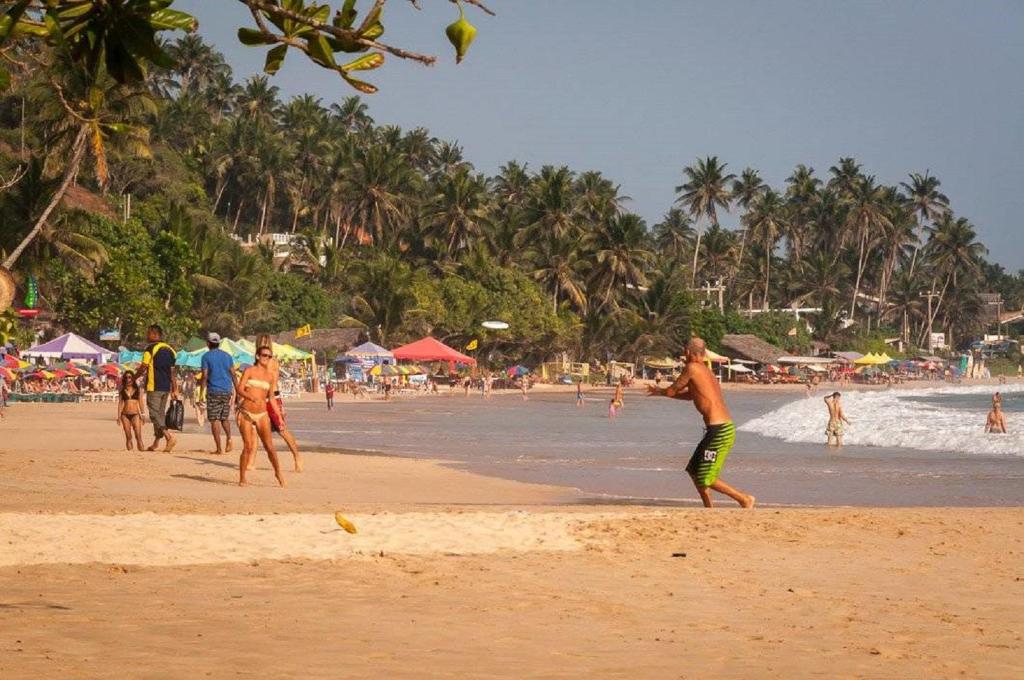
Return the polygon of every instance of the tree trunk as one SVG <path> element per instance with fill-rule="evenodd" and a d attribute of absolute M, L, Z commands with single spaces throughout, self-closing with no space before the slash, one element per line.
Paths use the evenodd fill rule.
<path fill-rule="evenodd" d="M 53 211 L 59 204 L 77 174 L 84 152 L 89 131 L 89 126 L 82 125 L 73 143 L 71 157 L 65 169 L 61 183 L 30 231 L 10 254 L 3 263 L 3 267 L 11 269 L 22 253 L 39 234 Z"/>
<path fill-rule="evenodd" d="M 866 242 L 866 230 L 864 230 L 861 236 L 861 240 L 858 264 L 858 268 L 853 297 L 851 302 L 850 317 L 851 322 L 855 320 L 855 310 L 857 299 L 859 292 L 859 287 L 863 271 L 864 253 Z"/>
<path fill-rule="evenodd" d="M 695 242 L 691 280 L 691 287 L 695 287 L 695 283 L 697 267 L 697 262 L 702 233 L 698 228 L 696 243 Z"/>
<path fill-rule="evenodd" d="M 770 283 L 770 258 L 771 252 L 770 248 L 766 254 L 766 275 L 765 288 L 763 302 L 763 310 L 767 311 L 769 309 L 768 298 Z"/>
<path fill-rule="evenodd" d="M 216 193 L 215 203 L 213 204 L 212 211 L 215 215 L 228 181 L 225 181 L 218 180 L 218 187 Z"/>
<path fill-rule="evenodd" d="M 240 218 L 241 213 L 244 205 L 244 197 L 239 203 L 232 229 L 232 234 L 237 234 L 237 229 Z"/>

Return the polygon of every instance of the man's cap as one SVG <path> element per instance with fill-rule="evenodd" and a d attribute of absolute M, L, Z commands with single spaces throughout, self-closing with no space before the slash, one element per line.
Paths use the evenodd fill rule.
<path fill-rule="evenodd" d="M 221 337 L 218 333 L 212 332 L 208 334 L 207 339 L 209 343 L 218 344 L 221 342 Z"/>

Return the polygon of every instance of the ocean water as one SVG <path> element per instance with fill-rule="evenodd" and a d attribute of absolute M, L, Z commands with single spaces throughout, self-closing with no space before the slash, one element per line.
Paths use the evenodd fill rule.
<path fill-rule="evenodd" d="M 823 433 L 828 414 L 819 394 L 809 399 L 795 393 L 727 392 L 727 400 L 740 432 L 721 478 L 771 504 L 854 505 L 1024 505 L 1024 448 L 1017 426 L 1024 430 L 1024 386 L 1003 389 L 1010 435 L 985 435 L 982 428 L 993 389 L 968 388 L 850 393 L 844 396 L 845 408 L 854 424 L 841 451 L 826 447 Z M 331 412 L 316 402 L 288 404 L 289 424 L 302 443 L 447 461 L 451 465 L 494 476 L 575 488 L 595 502 L 693 503 L 697 498 L 684 468 L 704 428 L 691 403 L 628 393 L 625 407 L 614 421 L 607 418 L 608 392 L 592 390 L 584 408 L 575 408 L 573 394 L 534 394 L 525 402 L 515 393 L 484 400 L 477 394 L 399 400 L 389 403 L 341 403 Z"/>
<path fill-rule="evenodd" d="M 978 386 L 907 390 L 897 389 L 867 392 L 848 392 L 841 397 L 845 414 L 853 423 L 845 427 L 844 443 L 852 445 L 923 450 L 972 455 L 1024 456 L 1024 414 L 1024 398 L 1024 385 L 1000 386 L 1009 434 L 986 434 L 983 429 L 991 407 L 993 393 L 1000 389 L 989 386 Z M 798 399 L 744 423 L 740 430 L 792 442 L 819 442 L 823 440 L 826 415 L 822 392 L 812 398 Z"/>

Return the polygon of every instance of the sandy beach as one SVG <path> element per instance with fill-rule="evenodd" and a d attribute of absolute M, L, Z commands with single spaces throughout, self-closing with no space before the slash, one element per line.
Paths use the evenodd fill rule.
<path fill-rule="evenodd" d="M 289 488 L 278 489 L 264 457 L 247 489 L 237 488 L 237 456 L 211 456 L 209 436 L 186 432 L 173 454 L 126 453 L 110 405 L 14 405 L 0 428 L 0 678 L 152 678 L 221 677 L 308 678 L 697 678 L 829 677 L 1012 678 L 1022 675 L 1024 615 L 1024 511 L 1018 508 L 758 508 L 753 511 L 582 504 L 583 495 L 571 489 L 489 478 L 427 460 L 378 455 L 309 452 L 306 473 L 288 475 Z M 347 534 L 333 520 L 338 510 L 355 523 L 359 533 Z"/>

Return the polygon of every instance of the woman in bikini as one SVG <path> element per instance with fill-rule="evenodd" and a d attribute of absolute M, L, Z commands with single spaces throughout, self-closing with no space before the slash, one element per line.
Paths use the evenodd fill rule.
<path fill-rule="evenodd" d="M 142 438 L 143 415 L 145 411 L 143 404 L 143 394 L 136 384 L 136 375 L 131 371 L 125 371 L 118 394 L 117 411 L 116 421 L 122 426 L 126 439 L 126 450 L 133 451 L 133 433 L 140 452 L 144 449 Z"/>
<path fill-rule="evenodd" d="M 272 348 L 260 346 L 256 353 L 256 365 L 248 368 L 244 371 L 238 385 L 238 392 L 240 404 L 236 411 L 238 425 L 243 441 L 243 448 L 240 457 L 240 469 L 239 486 L 247 485 L 246 473 L 254 463 L 256 450 L 256 441 L 258 437 L 267 453 L 280 486 L 286 485 L 274 446 L 270 423 L 270 414 L 276 412 L 277 406 L 273 400 L 268 399 L 275 381 L 269 364 L 273 357 Z"/>
<path fill-rule="evenodd" d="M 276 411 L 271 411 L 271 430 L 280 434 L 287 445 L 293 456 L 295 472 L 303 472 L 302 459 L 294 435 L 288 430 L 285 420 L 285 413 L 283 400 L 279 389 L 280 365 L 277 359 L 272 357 L 267 367 L 273 374 L 273 386 L 272 397 L 277 407 Z M 272 348 L 272 341 L 268 333 L 258 336 L 256 343 L 258 347 Z"/>

